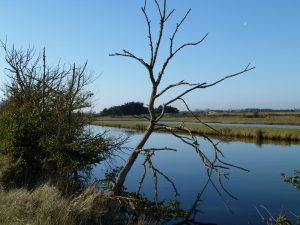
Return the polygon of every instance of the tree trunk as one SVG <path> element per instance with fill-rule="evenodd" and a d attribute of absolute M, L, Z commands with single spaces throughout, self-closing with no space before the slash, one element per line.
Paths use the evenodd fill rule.
<path fill-rule="evenodd" d="M 120 193 L 121 189 L 123 186 L 126 178 L 130 170 L 137 158 L 141 149 L 143 148 L 148 139 L 152 133 L 154 129 L 155 124 L 151 122 L 149 126 L 145 132 L 143 137 L 139 143 L 132 152 L 127 161 L 125 165 L 121 170 L 118 176 L 116 181 L 113 186 L 111 194 L 113 195 L 116 194 Z"/>

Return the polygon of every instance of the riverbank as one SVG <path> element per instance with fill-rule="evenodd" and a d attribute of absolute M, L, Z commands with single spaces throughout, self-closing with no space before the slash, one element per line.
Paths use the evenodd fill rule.
<path fill-rule="evenodd" d="M 295 113 L 281 114 L 272 113 L 268 113 L 260 114 L 256 117 L 253 115 L 248 113 L 248 114 L 235 113 L 219 114 L 218 113 L 214 115 L 200 115 L 199 118 L 202 122 L 209 123 L 216 123 L 239 124 L 253 124 L 276 125 L 300 125 L 300 115 Z M 194 117 L 190 116 L 176 115 L 177 114 L 171 115 L 164 116 L 162 120 L 164 121 L 181 122 L 198 122 Z M 108 121 L 141 121 L 145 119 L 141 119 L 131 116 L 105 116 L 103 117 L 96 117 L 95 120 Z"/>
<path fill-rule="evenodd" d="M 194 134 L 199 135 L 203 134 L 212 137 L 222 138 L 227 137 L 231 138 L 244 139 L 242 138 L 252 139 L 257 141 L 266 140 L 282 141 L 293 142 L 300 142 L 300 129 L 282 128 L 257 127 L 253 127 L 233 126 L 235 127 L 227 126 L 213 126 L 214 130 L 204 125 L 200 124 L 186 124 L 185 126 L 189 128 Z M 96 120 L 91 123 L 94 125 L 105 126 L 110 127 L 125 128 L 143 131 L 147 128 L 147 124 L 140 121 L 114 121 Z M 168 126 L 176 126 L 176 124 L 168 124 Z"/>

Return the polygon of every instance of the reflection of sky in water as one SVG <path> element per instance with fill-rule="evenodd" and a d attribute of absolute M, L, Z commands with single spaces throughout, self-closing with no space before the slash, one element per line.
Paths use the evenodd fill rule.
<path fill-rule="evenodd" d="M 264 205 L 275 217 L 282 211 L 290 211 L 300 214 L 300 194 L 295 191 L 293 187 L 282 182 L 281 172 L 291 174 L 294 168 L 299 168 L 300 149 L 299 145 L 284 146 L 268 144 L 260 147 L 252 143 L 234 142 L 229 143 L 221 143 L 219 146 L 225 156 L 225 161 L 249 169 L 250 173 L 235 169 L 230 169 L 230 180 L 224 180 L 223 185 L 240 200 L 233 200 L 223 192 L 223 195 L 233 211 L 233 214 L 228 211 L 221 199 L 211 185 L 208 186 L 203 197 L 203 201 L 199 209 L 203 212 L 198 215 L 201 222 L 212 222 L 220 224 L 259 224 L 259 216 L 254 207 L 255 206 Z M 146 147 L 165 147 L 176 148 L 178 152 L 157 152 L 153 159 L 154 165 L 162 171 L 175 182 L 178 190 L 180 194 L 179 198 L 183 207 L 189 208 L 193 202 L 198 192 L 200 192 L 207 180 L 206 173 L 202 163 L 192 148 L 185 145 L 175 138 L 168 134 L 154 133 L 150 138 Z M 126 186 L 129 191 L 135 191 L 143 171 L 142 162 L 143 158 L 142 155 L 134 165 L 126 181 Z M 167 200 L 173 197 L 173 193 L 171 185 L 159 177 L 159 198 L 162 200 Z M 148 198 L 153 198 L 153 186 L 152 173 L 148 171 L 142 191 Z M 134 132 L 129 132 L 125 130 L 128 135 L 130 133 L 130 139 L 126 146 L 134 146 L 141 136 L 141 133 Z M 105 130 L 110 130 L 112 135 L 119 135 L 124 134 L 124 129 L 95 127 L 99 132 Z M 206 141 L 200 141 L 203 151 L 209 153 L 212 148 Z M 95 176 L 100 176 L 105 170 L 102 165 L 95 168 Z M 115 165 L 122 165 L 121 159 L 115 161 Z"/>

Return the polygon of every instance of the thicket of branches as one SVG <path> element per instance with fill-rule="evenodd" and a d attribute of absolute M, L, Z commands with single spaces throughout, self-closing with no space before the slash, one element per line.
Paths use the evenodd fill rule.
<path fill-rule="evenodd" d="M 5 53 L 7 81 L 3 89 L 4 97 L 1 107 L 0 124 L 0 181 L 3 187 L 32 187 L 41 182 L 49 180 L 54 183 L 69 183 L 80 184 L 84 175 L 89 174 L 93 165 L 107 158 L 118 145 L 115 140 L 105 138 L 103 134 L 94 134 L 86 127 L 89 121 L 87 116 L 82 116 L 83 110 L 90 106 L 92 93 L 84 89 L 89 81 L 89 75 L 86 71 L 87 62 L 83 66 L 58 64 L 52 67 L 47 64 L 45 51 L 40 55 L 36 56 L 34 49 L 30 48 L 24 50 L 13 47 L 9 48 L 5 42 L 0 42 Z"/>

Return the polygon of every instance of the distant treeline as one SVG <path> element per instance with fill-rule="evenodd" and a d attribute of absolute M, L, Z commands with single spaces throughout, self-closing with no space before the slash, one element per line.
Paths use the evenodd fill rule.
<path fill-rule="evenodd" d="M 100 114 L 100 115 L 105 116 L 114 116 L 133 115 L 139 115 L 148 114 L 148 110 L 147 107 L 145 107 L 143 103 L 139 102 L 129 102 L 119 106 L 114 106 L 107 109 L 107 108 L 104 109 Z M 179 112 L 180 111 L 176 108 L 171 106 L 166 106 L 165 109 L 165 113 L 170 113 L 175 114 Z M 160 113 L 162 110 L 162 106 L 157 107 L 155 110 L 156 113 Z"/>

